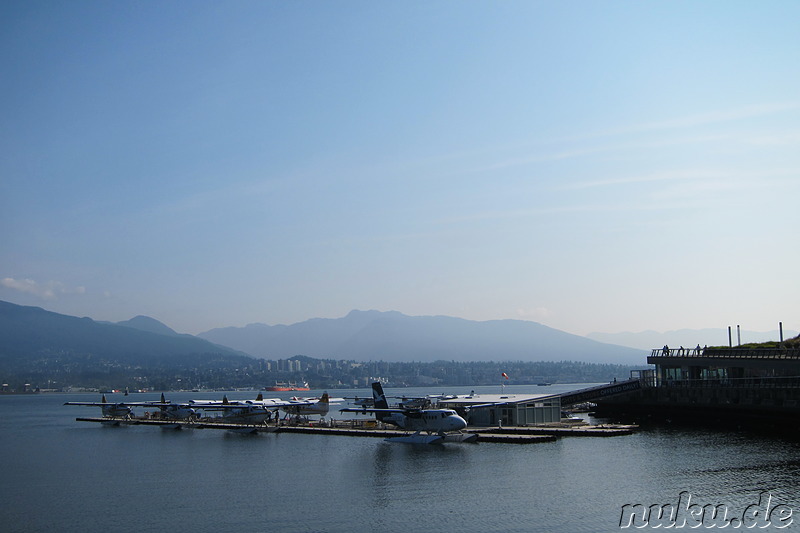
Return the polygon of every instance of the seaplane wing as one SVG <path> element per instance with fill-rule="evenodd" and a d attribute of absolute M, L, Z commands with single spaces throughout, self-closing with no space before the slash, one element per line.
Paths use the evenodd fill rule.
<path fill-rule="evenodd" d="M 107 402 L 105 395 L 102 396 L 102 400 L 99 402 L 65 402 L 64 405 L 98 406 L 102 407 L 105 406 L 116 406 L 139 407 L 157 407 L 169 405 L 176 405 L 165 399 L 163 392 L 160 401 L 132 402 Z"/>
<path fill-rule="evenodd" d="M 239 409 L 249 407 L 254 407 L 274 410 L 297 406 L 310 406 L 315 404 L 316 402 L 312 400 L 297 400 L 299 399 L 284 400 L 276 398 L 270 399 L 264 399 L 260 393 L 255 400 L 229 400 L 226 395 L 222 400 L 191 400 L 188 405 L 192 407 L 208 410 L 216 410 Z"/>
<path fill-rule="evenodd" d="M 67 405 L 90 406 L 97 406 L 101 407 L 105 406 L 122 405 L 118 402 L 66 402 L 62 405 Z"/>
<path fill-rule="evenodd" d="M 138 407 L 152 407 L 171 403 L 165 401 L 163 394 L 162 395 L 161 401 L 137 402 L 108 402 L 104 394 L 100 402 L 65 402 L 64 405 L 96 406 L 102 407 L 113 406 Z"/>
<path fill-rule="evenodd" d="M 246 409 L 267 411 L 271 409 L 262 405 L 252 404 L 244 404 L 234 403 L 222 404 L 218 403 L 212 404 L 197 403 L 193 404 L 189 404 L 190 407 L 196 409 L 200 409 L 208 411 L 225 411 L 248 410 Z M 274 408 L 275 411 L 278 408 Z"/>
<path fill-rule="evenodd" d="M 102 402 L 66 402 L 62 405 L 98 406 L 100 407 L 109 406 L 116 406 L 139 407 L 158 407 L 164 405 L 172 405 L 168 403 L 164 404 L 159 402 Z"/>
<path fill-rule="evenodd" d="M 244 412 L 243 409 L 257 410 L 261 412 L 274 412 L 278 410 L 282 410 L 290 414 L 299 415 L 318 415 L 323 416 L 328 413 L 331 400 L 326 392 L 319 398 L 294 398 L 283 400 L 278 398 L 266 399 L 260 393 L 255 400 L 229 400 L 226 395 L 221 401 L 215 400 L 193 400 L 188 403 L 189 407 L 211 411 Z"/>
<path fill-rule="evenodd" d="M 319 397 L 293 397 L 289 400 L 294 401 L 301 401 L 303 402 L 308 401 L 313 402 L 317 402 L 321 400 L 328 394 L 326 393 Z M 338 404 L 346 402 L 347 398 L 334 398 L 328 396 L 328 402 L 332 404 Z"/>
<path fill-rule="evenodd" d="M 107 401 L 105 395 L 103 395 L 100 402 L 65 402 L 65 405 L 75 405 L 100 407 L 104 417 L 127 417 L 131 416 L 133 407 L 142 405 L 142 403 L 110 402 Z"/>
<path fill-rule="evenodd" d="M 316 401 L 295 399 L 291 400 L 284 400 L 276 398 L 270 399 L 264 399 L 260 393 L 255 400 L 229 400 L 226 395 L 222 400 L 192 400 L 188 403 L 193 407 L 205 409 L 213 409 L 217 408 L 221 410 L 254 406 L 269 409 L 277 409 L 289 406 L 297 406 L 312 405 Z"/>
<path fill-rule="evenodd" d="M 257 424 L 262 424 L 272 418 L 273 414 L 276 410 L 271 410 L 258 405 L 238 404 L 225 404 L 207 405 L 201 404 L 192 406 L 207 411 L 224 411 L 220 418 L 234 423 Z"/>
<path fill-rule="evenodd" d="M 353 412 L 365 414 L 368 413 L 378 413 L 389 414 L 396 413 L 411 417 L 420 416 L 423 410 L 414 408 L 376 408 L 366 407 L 364 408 L 356 407 L 354 408 L 345 408 L 338 410 L 341 412 Z"/>

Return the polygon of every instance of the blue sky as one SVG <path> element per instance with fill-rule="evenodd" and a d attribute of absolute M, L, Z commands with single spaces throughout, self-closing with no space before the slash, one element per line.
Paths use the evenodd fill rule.
<path fill-rule="evenodd" d="M 800 3 L 794 1 L 394 2 L 194 2 L 10 1 L 0 3 L 0 106 L 0 299 L 69 314 L 119 322 L 143 313 L 187 333 L 256 322 L 289 324 L 315 317 L 341 317 L 352 309 L 396 310 L 411 315 L 449 315 L 475 320 L 522 318 L 577 334 L 740 325 L 748 330 L 800 329 L 800 247 L 797 242 L 800 219 Z"/>

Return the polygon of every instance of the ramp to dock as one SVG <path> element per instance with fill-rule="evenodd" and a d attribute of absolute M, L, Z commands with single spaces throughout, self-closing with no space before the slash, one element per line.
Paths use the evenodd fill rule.
<path fill-rule="evenodd" d="M 641 388 L 641 379 L 631 379 L 625 381 L 617 382 L 588 388 L 566 393 L 560 395 L 562 407 L 587 402 L 592 402 L 596 400 L 618 395 L 622 394 L 626 394 Z"/>

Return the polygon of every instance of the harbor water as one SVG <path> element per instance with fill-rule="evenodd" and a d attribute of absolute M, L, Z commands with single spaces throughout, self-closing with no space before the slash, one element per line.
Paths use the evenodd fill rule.
<path fill-rule="evenodd" d="M 442 532 L 619 532 L 624 505 L 677 505 L 682 493 L 698 505 L 725 506 L 730 517 L 740 517 L 767 493 L 772 507 L 792 510 L 792 519 L 770 523 L 768 531 L 784 525 L 783 531 L 800 530 L 800 441 L 739 430 L 666 425 L 642 427 L 632 435 L 613 437 L 563 437 L 554 442 L 522 445 L 485 443 L 430 446 L 393 444 L 374 438 L 294 434 L 241 435 L 213 429 L 169 431 L 147 426 L 108 427 L 74 420 L 78 417 L 99 416 L 99 408 L 63 406 L 64 401 L 99 401 L 99 394 L 0 395 L 0 466 L 3 500 L 0 510 L 0 530 L 7 532 L 218 532 L 222 531 L 319 533 L 400 532 L 427 530 Z M 555 385 L 550 387 L 506 386 L 507 394 L 552 393 L 578 389 L 584 385 Z M 470 389 L 387 389 L 387 394 L 470 393 Z M 167 396 L 175 402 L 196 398 L 219 399 L 223 393 L 177 393 Z M 334 396 L 371 395 L 368 389 L 332 392 Z M 125 398 L 130 401 L 157 400 L 159 394 L 136 394 Z M 500 387 L 474 387 L 477 393 L 498 393 Z M 229 398 L 251 398 L 255 392 L 228 393 Z M 286 398 L 295 393 L 269 393 L 265 395 Z M 109 397 L 109 401 L 123 401 L 120 393 Z"/>

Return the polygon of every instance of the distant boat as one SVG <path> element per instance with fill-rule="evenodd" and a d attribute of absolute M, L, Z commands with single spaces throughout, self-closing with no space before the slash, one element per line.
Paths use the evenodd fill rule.
<path fill-rule="evenodd" d="M 276 382 L 275 386 L 269 386 L 265 388 L 265 391 L 309 391 L 310 389 L 308 383 L 304 382 L 300 385 L 292 383 L 288 383 Z"/>
<path fill-rule="evenodd" d="M 541 382 L 536 385 L 541 386 L 549 386 L 553 384 L 549 382 L 548 382 Z"/>

